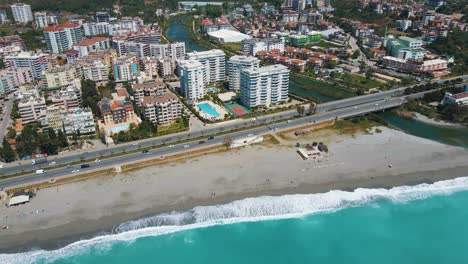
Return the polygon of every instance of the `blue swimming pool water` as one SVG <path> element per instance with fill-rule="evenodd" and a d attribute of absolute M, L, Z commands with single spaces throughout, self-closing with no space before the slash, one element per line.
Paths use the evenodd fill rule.
<path fill-rule="evenodd" d="M 208 103 L 200 103 L 202 104 L 197 104 L 197 108 L 198 106 L 201 110 L 203 112 L 207 114 L 215 117 L 219 117 L 220 115 L 213 106 L 212 106 Z"/>
<path fill-rule="evenodd" d="M 112 134 L 115 134 L 120 132 L 123 131 L 129 130 L 129 124 L 123 124 L 115 126 L 114 126 L 110 128 L 109 129 Z"/>

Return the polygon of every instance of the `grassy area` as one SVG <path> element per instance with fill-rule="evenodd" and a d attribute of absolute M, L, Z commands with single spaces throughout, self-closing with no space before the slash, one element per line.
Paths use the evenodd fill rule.
<path fill-rule="evenodd" d="M 158 136 L 176 133 L 186 131 L 189 129 L 184 123 L 182 120 L 177 120 L 176 122 L 170 125 L 166 126 L 158 126 L 157 136 L 158 134 Z"/>
<path fill-rule="evenodd" d="M 306 45 L 307 48 L 310 48 L 315 46 L 325 48 L 342 48 L 342 46 L 329 42 L 322 40 L 321 40 L 317 42 L 313 42 Z"/>
<path fill-rule="evenodd" d="M 15 31 L 19 30 L 18 29 L 17 26 L 13 25 L 1 25 L 0 28 L 0 35 L 3 36 L 15 35 Z"/>
<path fill-rule="evenodd" d="M 348 134 L 365 133 L 369 133 L 369 129 L 373 127 L 381 125 L 381 124 L 377 122 L 367 118 L 361 117 L 357 117 L 359 118 L 355 118 L 347 120 L 340 120 L 336 121 L 333 127 L 334 130 L 339 134 Z"/>
<path fill-rule="evenodd" d="M 368 79 L 365 77 L 356 74 L 344 73 L 345 74 L 341 74 L 338 78 L 342 80 L 341 83 L 345 86 L 352 89 L 357 89 L 368 90 L 374 88 L 378 88 L 385 85 L 377 81 L 372 79 Z"/>
<path fill-rule="evenodd" d="M 332 85 L 331 84 L 315 80 L 296 74 L 291 74 L 291 80 L 302 87 L 306 89 L 314 90 L 323 95 L 339 99 L 345 98 L 352 97 L 356 95 L 353 91 L 347 89 Z"/>
<path fill-rule="evenodd" d="M 223 43 L 222 46 L 226 49 L 231 50 L 233 52 L 239 52 L 240 50 L 241 43 L 239 42 L 235 42 L 231 43 Z"/>

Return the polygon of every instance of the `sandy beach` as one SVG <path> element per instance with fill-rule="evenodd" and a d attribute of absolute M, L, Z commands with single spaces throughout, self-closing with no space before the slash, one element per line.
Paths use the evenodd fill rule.
<path fill-rule="evenodd" d="M 12 208 L 0 207 L 0 225 L 8 225 L 9 229 L 0 231 L 0 252 L 10 252 L 23 251 L 31 247 L 56 248 L 78 239 L 95 235 L 101 231 L 110 231 L 112 227 L 128 220 L 170 211 L 191 209 L 196 206 L 218 204 L 249 197 L 298 193 L 317 193 L 336 189 L 351 190 L 360 187 L 374 188 L 416 184 L 454 178 L 468 175 L 468 149 L 450 146 L 405 134 L 399 131 L 381 127 L 381 134 L 373 130 L 370 134 L 348 135 L 336 135 L 330 130 L 321 130 L 298 138 L 290 137 L 280 138 L 280 144 L 264 144 L 251 146 L 222 153 L 206 155 L 195 159 L 147 168 L 129 173 L 103 177 L 41 190 L 37 194 L 30 203 Z M 295 142 L 311 143 L 319 140 L 327 144 L 330 150 L 329 157 L 320 162 L 302 160 L 296 152 Z"/>

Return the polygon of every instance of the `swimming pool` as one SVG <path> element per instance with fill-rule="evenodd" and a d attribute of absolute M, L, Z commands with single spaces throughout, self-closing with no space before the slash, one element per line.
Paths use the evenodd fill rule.
<path fill-rule="evenodd" d="M 121 125 L 116 125 L 112 127 L 109 128 L 109 132 L 112 134 L 116 134 L 122 131 L 125 131 L 130 129 L 129 124 L 119 124 Z"/>
<path fill-rule="evenodd" d="M 201 103 L 196 105 L 198 106 L 196 107 L 200 108 L 200 110 L 206 114 L 216 117 L 219 117 L 220 115 L 213 106 L 208 103 Z"/>

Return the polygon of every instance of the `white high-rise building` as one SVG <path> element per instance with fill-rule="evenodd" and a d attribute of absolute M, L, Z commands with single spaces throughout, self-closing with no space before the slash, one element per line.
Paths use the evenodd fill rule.
<path fill-rule="evenodd" d="M 33 21 L 33 17 L 31 9 L 31 6 L 26 4 L 20 3 L 16 3 L 18 4 L 12 4 L 11 7 L 12 12 L 14 19 L 15 22 L 22 23 L 27 23 L 31 21 Z"/>
<path fill-rule="evenodd" d="M 199 52 L 192 52 L 186 54 L 186 59 L 199 61 L 204 67 L 204 77 L 205 83 L 213 83 L 223 81 L 225 80 L 225 56 L 224 52 L 218 49 L 211 50 Z"/>
<path fill-rule="evenodd" d="M 42 28 L 49 26 L 51 24 L 57 25 L 58 24 L 58 20 L 56 16 L 54 15 L 48 15 L 47 13 L 43 12 L 35 12 L 34 15 L 34 19 L 37 27 Z"/>
<path fill-rule="evenodd" d="M 230 91 L 231 90 L 236 90 L 234 91 L 240 90 L 240 75 L 242 70 L 247 69 L 255 69 L 259 67 L 259 59 L 255 57 L 249 56 L 241 56 L 237 55 L 231 57 L 228 62 L 229 84 Z"/>
<path fill-rule="evenodd" d="M 250 108 L 264 105 L 267 106 L 288 100 L 289 76 L 290 71 L 286 66 L 278 64 L 275 65 L 267 66 L 255 69 L 246 69 L 241 72 L 241 79 L 240 96 L 242 104 Z"/>
<path fill-rule="evenodd" d="M 177 43 L 161 44 L 151 44 L 149 45 L 150 57 L 153 57 L 157 59 L 164 59 L 169 58 L 173 60 L 180 60 L 184 59 L 185 55 L 185 43 L 183 42 L 175 42 Z"/>
<path fill-rule="evenodd" d="M 194 60 L 184 60 L 178 62 L 179 71 L 180 79 L 181 93 L 183 97 L 190 100 L 194 100 L 201 99 L 205 94 L 205 66 L 201 62 Z"/>

